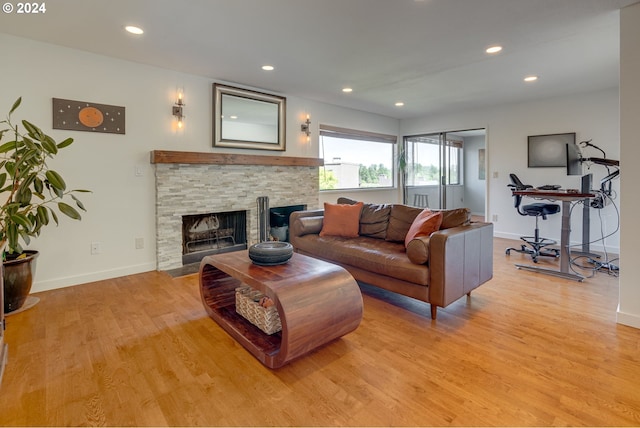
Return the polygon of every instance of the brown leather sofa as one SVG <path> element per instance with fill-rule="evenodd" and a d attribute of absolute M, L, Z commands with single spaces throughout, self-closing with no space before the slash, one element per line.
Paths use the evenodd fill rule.
<path fill-rule="evenodd" d="M 470 211 L 466 209 L 443 210 L 443 220 L 439 230 L 429 236 L 414 238 L 405 246 L 404 239 L 411 224 L 422 209 L 399 204 L 364 204 L 360 218 L 358 237 L 324 236 L 319 235 L 323 225 L 324 210 L 293 211 L 290 218 L 290 240 L 296 252 L 335 263 L 345 268 L 358 281 L 408 296 L 431 304 L 431 318 L 436 319 L 437 307 L 446 307 L 493 277 L 493 223 L 470 222 Z M 337 203 L 356 203 L 350 199 L 340 198 Z"/>

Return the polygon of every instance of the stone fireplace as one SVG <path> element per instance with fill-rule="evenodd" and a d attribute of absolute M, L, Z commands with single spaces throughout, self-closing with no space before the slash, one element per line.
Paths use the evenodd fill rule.
<path fill-rule="evenodd" d="M 152 151 L 150 160 L 155 166 L 156 194 L 156 249 L 158 270 L 168 270 L 183 266 L 183 217 L 196 216 L 207 216 L 213 213 L 245 211 L 246 215 L 246 246 L 258 242 L 257 197 L 268 196 L 270 205 L 274 207 L 283 206 L 303 205 L 311 209 L 318 207 L 318 166 L 322 164 L 322 160 L 313 158 L 289 158 L 280 156 L 232 155 L 205 153 Z M 218 235 L 217 244 L 227 245 L 232 238 L 222 238 Z M 210 219 L 203 223 L 202 229 L 206 229 L 206 222 L 213 226 L 216 220 Z M 213 237 L 209 244 L 217 242 Z M 197 239 L 208 239 L 202 235 Z"/>

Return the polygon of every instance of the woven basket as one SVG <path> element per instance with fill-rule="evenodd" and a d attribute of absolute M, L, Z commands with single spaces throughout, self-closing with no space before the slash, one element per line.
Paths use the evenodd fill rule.
<path fill-rule="evenodd" d="M 260 299 L 265 295 L 249 286 L 237 287 L 235 291 L 236 308 L 236 312 L 246 319 L 265 333 L 269 335 L 279 332 L 282 328 L 280 317 L 275 305 L 265 308 L 259 304 Z"/>

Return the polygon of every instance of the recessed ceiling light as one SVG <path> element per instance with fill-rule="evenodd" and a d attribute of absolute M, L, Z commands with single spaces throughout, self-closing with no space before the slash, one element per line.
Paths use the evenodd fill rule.
<path fill-rule="evenodd" d="M 134 26 L 126 26 L 125 29 L 128 32 L 132 34 L 139 35 L 143 34 L 144 32 L 140 27 Z"/>
<path fill-rule="evenodd" d="M 538 76 L 532 75 L 530 76 L 526 76 L 524 79 L 525 82 L 533 82 L 537 80 L 538 78 Z"/>
<path fill-rule="evenodd" d="M 396 101 L 395 106 L 400 107 L 404 106 L 404 102 L 397 102 Z"/>
<path fill-rule="evenodd" d="M 486 49 L 486 53 L 493 54 L 500 52 L 503 49 L 502 46 L 496 45 L 497 46 L 492 46 Z"/>
<path fill-rule="evenodd" d="M 346 87 L 341 90 L 346 93 L 350 93 L 354 90 L 353 89 L 349 87 Z"/>
<path fill-rule="evenodd" d="M 274 70 L 274 66 L 270 65 L 263 65 L 261 68 L 266 71 L 270 71 Z"/>

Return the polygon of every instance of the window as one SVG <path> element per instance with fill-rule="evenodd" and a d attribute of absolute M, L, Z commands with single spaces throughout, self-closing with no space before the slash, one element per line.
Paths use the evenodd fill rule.
<path fill-rule="evenodd" d="M 451 140 L 447 142 L 445 149 L 445 154 L 448 164 L 447 185 L 462 185 L 461 172 L 461 164 L 462 150 L 463 146 L 461 141 Z"/>
<path fill-rule="evenodd" d="M 424 135 L 406 138 L 406 161 L 407 167 L 406 186 L 422 186 L 439 185 L 442 180 L 442 185 L 462 185 L 462 159 L 463 141 L 447 139 L 445 144 L 441 145 L 442 139 L 442 134 Z"/>
<path fill-rule="evenodd" d="M 389 135 L 366 132 L 334 127 L 320 124 L 320 155 L 324 160 L 324 166 L 320 167 L 320 190 L 358 189 L 369 188 L 390 188 L 394 187 L 395 170 L 394 165 L 394 148 L 398 137 Z"/>

